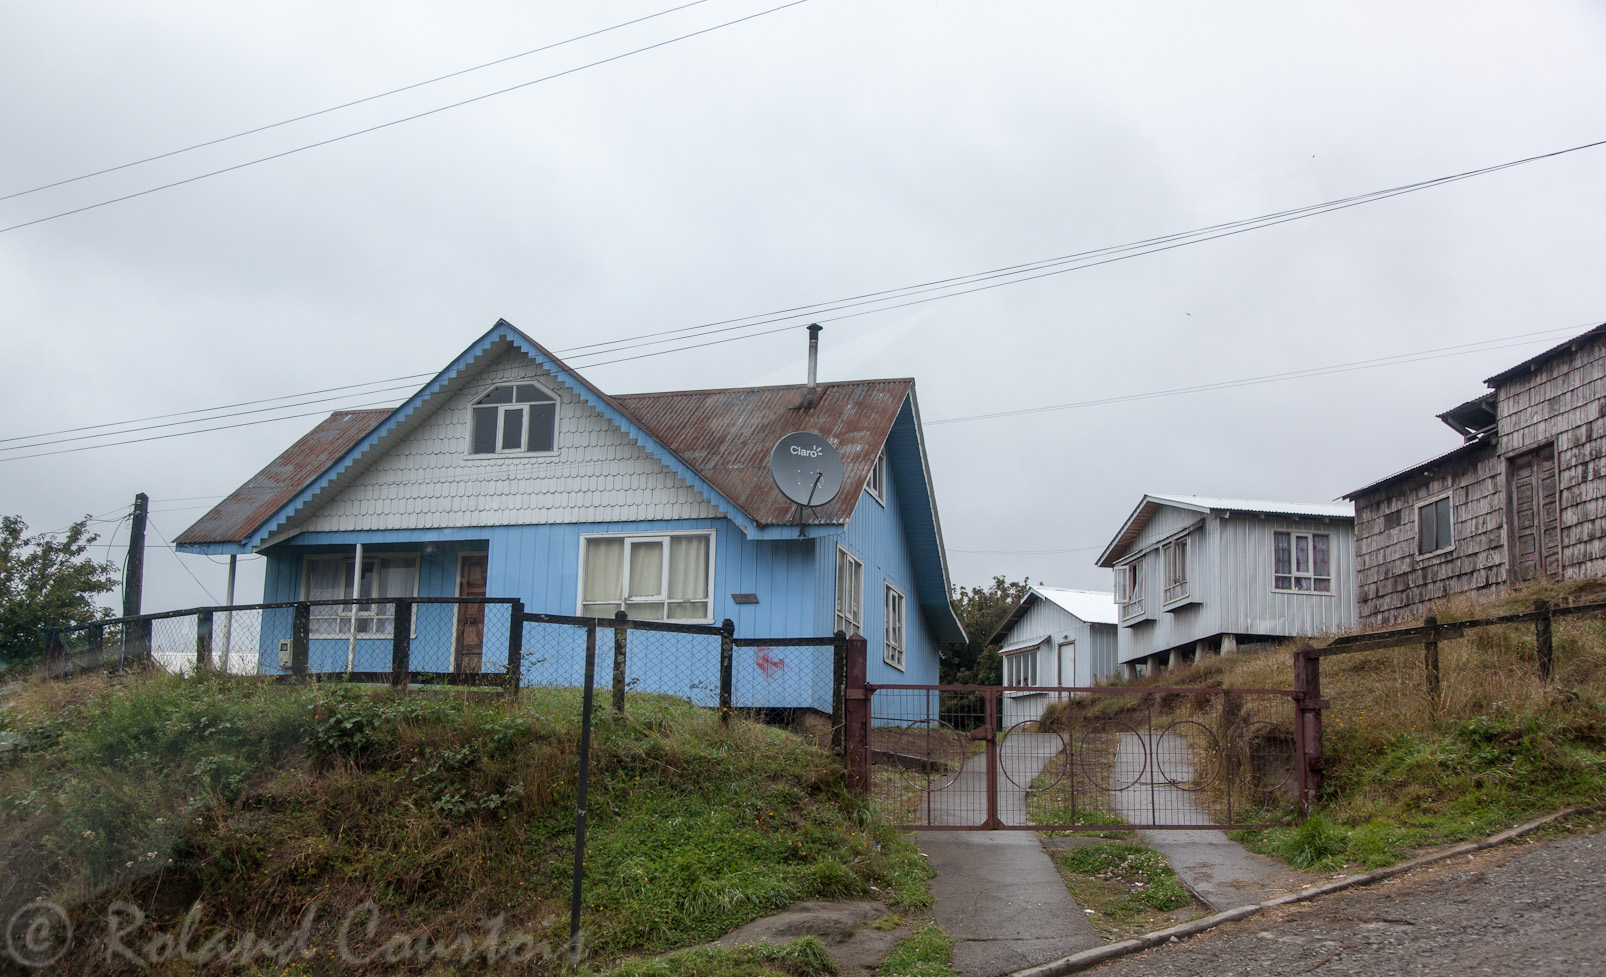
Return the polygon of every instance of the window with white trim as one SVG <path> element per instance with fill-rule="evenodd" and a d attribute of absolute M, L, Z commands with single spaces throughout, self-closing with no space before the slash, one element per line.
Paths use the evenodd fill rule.
<path fill-rule="evenodd" d="M 885 584 L 884 599 L 884 662 L 900 670 L 904 669 L 904 595 L 890 584 Z"/>
<path fill-rule="evenodd" d="M 582 537 L 580 615 L 607 618 L 622 609 L 630 619 L 647 620 L 711 621 L 712 533 L 591 536 Z"/>
<path fill-rule="evenodd" d="M 479 455 L 554 451 L 557 413 L 556 397 L 536 384 L 511 384 L 496 387 L 476 401 L 472 409 L 470 454 Z"/>
<path fill-rule="evenodd" d="M 1025 651 L 1006 655 L 1004 659 L 1004 686 L 1036 686 L 1038 682 L 1038 646 Z"/>
<path fill-rule="evenodd" d="M 1115 576 L 1116 598 L 1121 610 L 1120 616 L 1122 621 L 1130 620 L 1145 615 L 1145 602 L 1144 557 L 1139 557 L 1131 561 L 1115 567 Z"/>
<path fill-rule="evenodd" d="M 1169 604 L 1188 597 L 1190 593 L 1188 566 L 1188 537 L 1184 537 L 1162 545 L 1163 603 Z"/>
<path fill-rule="evenodd" d="M 326 600 L 415 597 L 417 593 L 418 559 L 416 554 L 374 554 L 364 556 L 360 591 L 354 592 L 355 555 L 309 555 L 304 559 L 302 592 L 304 600 Z M 394 603 L 376 603 L 349 605 L 314 605 L 309 610 L 309 632 L 311 637 L 346 637 L 354 631 L 359 635 L 390 636 L 394 627 Z"/>
<path fill-rule="evenodd" d="M 1433 554 L 1453 548 L 1452 503 L 1448 495 L 1417 505 L 1417 552 L 1418 556 Z"/>
<path fill-rule="evenodd" d="M 866 490 L 878 501 L 885 503 L 886 465 L 886 457 L 884 448 L 878 455 L 872 466 L 866 485 Z"/>
<path fill-rule="evenodd" d="M 1332 589 L 1330 534 L 1278 531 L 1273 533 L 1274 590 L 1284 591 L 1330 593 Z"/>
<path fill-rule="evenodd" d="M 863 564 L 843 548 L 838 547 L 837 564 L 835 613 L 835 628 L 849 635 L 862 634 Z"/>

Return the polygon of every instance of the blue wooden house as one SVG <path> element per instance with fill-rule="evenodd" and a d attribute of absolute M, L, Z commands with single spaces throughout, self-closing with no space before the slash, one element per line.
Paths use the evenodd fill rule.
<path fill-rule="evenodd" d="M 740 637 L 826 636 L 838 629 L 866 636 L 872 683 L 936 683 L 939 642 L 965 640 L 951 607 L 945 555 L 912 379 L 897 379 L 622 395 L 605 393 L 509 323 L 501 321 L 395 410 L 336 411 L 183 533 L 175 542 L 181 552 L 266 556 L 265 602 L 362 597 L 517 597 L 533 612 L 611 618 L 621 608 L 630 618 L 713 624 L 731 618 Z M 313 608 L 311 667 L 327 671 L 389 669 L 390 605 L 378 603 L 357 608 Z M 776 440 L 798 429 L 816 432 L 837 447 L 845 470 L 844 488 L 832 503 L 800 515 L 772 484 L 767 459 Z M 454 605 L 420 604 L 414 629 L 413 660 L 456 670 L 501 670 L 506 645 L 483 636 L 497 628 L 495 605 L 477 625 Z M 737 664 L 738 702 L 829 710 L 829 656 L 757 651 Z M 565 649 L 528 647 L 524 681 L 551 684 L 578 683 L 578 657 Z M 278 643 L 289 635 L 289 611 L 264 611 L 259 650 L 263 672 L 279 671 Z M 684 693 L 666 661 L 637 688 Z M 661 655 L 692 654 L 688 645 L 665 642 Z M 788 667 L 793 672 L 769 694 L 764 684 Z"/>

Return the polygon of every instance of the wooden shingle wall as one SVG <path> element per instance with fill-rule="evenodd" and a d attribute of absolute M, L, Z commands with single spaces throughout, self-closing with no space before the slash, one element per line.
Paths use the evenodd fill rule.
<path fill-rule="evenodd" d="M 1606 577 L 1606 338 L 1596 336 L 1576 349 L 1538 365 L 1531 371 L 1499 386 L 1498 408 L 1502 455 L 1509 457 L 1549 443 L 1555 444 L 1560 502 L 1561 544 L 1560 562 L 1563 578 Z"/>
<path fill-rule="evenodd" d="M 1497 434 L 1485 448 L 1356 497 L 1356 551 L 1360 625 L 1372 626 L 1422 618 L 1437 600 L 1455 594 L 1490 596 L 1503 592 L 1508 585 L 1507 482 L 1509 459 L 1553 444 L 1556 456 L 1558 499 L 1546 498 L 1545 504 L 1559 504 L 1561 577 L 1568 579 L 1606 576 L 1606 337 L 1595 335 L 1580 340 L 1577 346 L 1502 381 L 1497 388 Z M 1417 557 L 1416 504 L 1450 490 L 1455 547 L 1447 554 Z"/>
<path fill-rule="evenodd" d="M 1432 603 L 1453 593 L 1489 593 L 1504 585 L 1504 537 L 1502 460 L 1491 446 L 1480 452 L 1453 459 L 1431 472 L 1394 483 L 1356 499 L 1356 556 L 1358 595 L 1358 622 L 1362 627 L 1395 623 L 1427 614 Z M 1455 546 L 1449 553 L 1417 558 L 1416 504 L 1444 493 L 1450 490 Z"/>

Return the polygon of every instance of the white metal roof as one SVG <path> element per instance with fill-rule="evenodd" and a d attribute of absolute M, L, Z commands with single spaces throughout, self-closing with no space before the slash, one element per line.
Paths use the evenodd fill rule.
<path fill-rule="evenodd" d="M 1220 510 L 1255 512 L 1259 513 L 1354 518 L 1354 503 L 1299 503 L 1182 495 L 1151 494 L 1147 497 L 1155 500 L 1184 506 Z"/>
<path fill-rule="evenodd" d="M 1050 640 L 1051 635 L 1044 635 L 1033 638 L 1014 642 L 1000 649 L 999 654 L 1007 654 L 1037 647 Z"/>
<path fill-rule="evenodd" d="M 1145 495 L 1094 564 L 1103 567 L 1113 566 L 1160 508 L 1167 505 L 1200 512 L 1219 511 L 1307 517 L 1354 519 L 1354 505 L 1350 502 L 1320 503 L 1298 503 L 1185 495 L 1174 495 L 1150 493 Z"/>
<path fill-rule="evenodd" d="M 1045 587 L 1031 587 L 1032 590 L 1086 623 L 1119 624 L 1118 610 L 1113 593 Z"/>

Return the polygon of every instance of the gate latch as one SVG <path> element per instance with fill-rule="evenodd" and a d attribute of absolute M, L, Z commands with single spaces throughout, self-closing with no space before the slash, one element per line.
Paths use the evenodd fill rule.
<path fill-rule="evenodd" d="M 990 741 L 995 739 L 995 732 L 991 726 L 983 726 L 970 731 L 969 736 L 970 740 L 981 740 Z"/>

